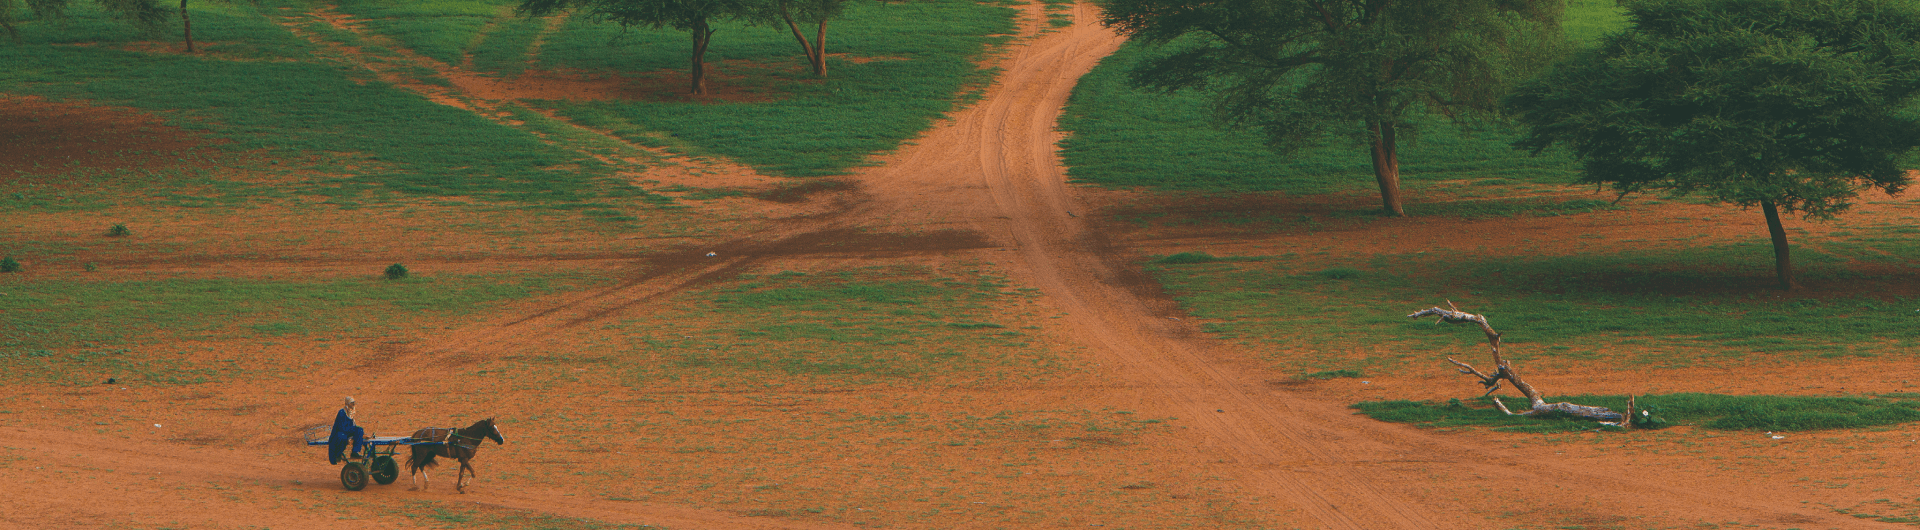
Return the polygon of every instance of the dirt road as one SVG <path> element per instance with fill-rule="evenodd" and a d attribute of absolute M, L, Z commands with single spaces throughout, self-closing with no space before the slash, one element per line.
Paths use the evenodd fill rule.
<path fill-rule="evenodd" d="M 815 259 L 829 246 L 846 261 L 849 250 L 933 255 L 994 263 L 1017 284 L 1040 290 L 1041 302 L 1064 316 L 1058 341 L 1095 362 L 1110 385 L 1072 390 L 1079 398 L 1178 419 L 1188 428 L 1158 450 L 1182 462 L 1198 462 L 1244 497 L 1258 499 L 1271 520 L 1306 528 L 1484 528 L 1511 525 L 1514 518 L 1602 525 L 1675 526 L 1705 522 L 1812 528 L 1895 527 L 1799 502 L 1777 488 L 1703 466 L 1635 465 L 1588 450 L 1575 457 L 1542 445 L 1496 447 L 1485 439 L 1435 433 L 1356 417 L 1340 402 L 1287 390 L 1247 352 L 1206 338 L 1135 264 L 1141 258 L 1088 217 L 1090 191 L 1068 187 L 1056 151 L 1056 121 L 1077 79 L 1123 43 L 1097 22 L 1093 6 L 1077 5 L 1070 28 L 1044 28 L 1044 6 L 1029 5 L 1023 35 L 996 64 L 1004 73 L 982 99 L 874 166 L 847 178 L 857 189 L 823 210 L 769 221 L 768 229 L 749 237 L 628 259 L 619 285 L 499 315 L 386 353 L 384 368 L 320 380 L 305 388 L 260 390 L 245 407 L 256 418 L 286 418 L 327 410 L 341 393 L 400 396 L 433 392 L 451 367 L 519 350 L 569 346 L 567 337 L 594 324 L 649 314 L 648 301 L 745 272 L 778 267 L 784 260 Z M 333 497 L 337 484 L 313 481 L 312 453 L 284 442 L 289 426 L 260 427 L 239 443 L 248 449 L 186 444 L 158 424 L 129 443 L 120 435 L 0 425 L 0 456 L 48 475 L 22 478 L 37 494 L 7 500 L 0 524 L 39 527 L 139 524 L 158 527 L 182 519 L 201 525 L 303 527 L 318 513 L 339 514 L 332 527 L 391 527 L 417 524 L 394 513 L 419 507 L 396 497 Z M 833 528 L 837 525 L 682 506 L 578 498 L 571 490 L 492 490 L 472 501 L 491 508 L 610 522 L 689 528 Z M 138 390 L 102 388 L 68 392 L 72 408 L 47 413 L 82 415 L 102 407 L 154 407 Z M 485 104 L 485 94 L 434 92 L 435 100 L 463 108 Z M 467 409 L 500 405 L 475 396 Z M 275 459 L 257 456 L 261 446 L 279 449 Z M 182 505 L 205 511 L 182 518 Z"/>

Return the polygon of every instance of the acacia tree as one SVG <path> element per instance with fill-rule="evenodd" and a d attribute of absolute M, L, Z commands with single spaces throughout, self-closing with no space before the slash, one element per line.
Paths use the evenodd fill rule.
<path fill-rule="evenodd" d="M 1783 212 L 1824 220 L 1848 209 L 1859 191 L 1871 187 L 1897 194 L 1910 181 L 1896 160 L 1920 143 L 1920 123 L 1906 112 L 1920 88 L 1920 15 L 1907 6 L 1874 0 L 1645 0 L 1628 4 L 1631 26 L 1518 89 L 1508 102 L 1529 130 L 1514 146 L 1538 152 L 1554 144 L 1568 145 L 1584 166 L 1581 182 L 1610 186 L 1621 195 L 1658 190 L 1675 195 L 1700 194 L 1713 201 L 1762 210 L 1773 242 L 1778 283 L 1782 289 L 1794 288 L 1788 242 L 1779 216 Z"/>
<path fill-rule="evenodd" d="M 626 28 L 640 26 L 655 29 L 670 28 L 689 32 L 692 38 L 692 47 L 690 57 L 690 94 L 706 95 L 704 55 L 716 30 L 711 24 L 722 20 L 751 18 L 754 13 L 752 6 L 742 0 L 524 0 L 517 8 L 517 12 L 526 16 L 545 16 L 555 12 L 573 9 L 584 10 L 591 20 L 615 22 Z"/>
<path fill-rule="evenodd" d="M 1220 117 L 1230 125 L 1260 129 L 1271 146 L 1284 153 L 1311 145 L 1336 129 L 1367 144 L 1386 212 L 1403 216 L 1397 149 L 1400 137 L 1415 132 L 1409 118 L 1431 111 L 1451 116 L 1493 111 L 1513 81 L 1524 78 L 1559 55 L 1565 44 L 1557 23 L 1565 7 L 1561 0 L 1111 0 L 1101 21 L 1136 41 L 1171 48 L 1173 52 L 1147 60 L 1130 74 L 1135 85 L 1170 91 L 1189 88 L 1212 90 Z"/>

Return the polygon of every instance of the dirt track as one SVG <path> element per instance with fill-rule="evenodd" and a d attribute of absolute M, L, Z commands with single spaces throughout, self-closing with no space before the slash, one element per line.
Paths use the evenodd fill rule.
<path fill-rule="evenodd" d="M 1496 444 L 1367 420 L 1350 413 L 1344 403 L 1281 388 L 1244 352 L 1205 338 L 1134 264 L 1137 258 L 1085 215 L 1084 192 L 1067 187 L 1054 147 L 1059 137 L 1053 126 L 1075 80 L 1121 44 L 1083 3 L 1074 14 L 1075 25 L 1022 40 L 1000 63 L 1005 73 L 982 100 L 881 163 L 850 178 L 858 190 L 826 214 L 792 217 L 755 237 L 645 256 L 619 286 L 543 307 L 525 308 L 394 353 L 393 362 L 417 368 L 371 374 L 327 388 L 300 389 L 296 399 L 254 404 L 260 417 L 305 415 L 340 393 L 401 394 L 434 384 L 449 364 L 558 343 L 583 324 L 646 313 L 645 301 L 784 260 L 873 261 L 860 253 L 909 253 L 991 262 L 1045 294 L 1043 302 L 1066 316 L 1063 342 L 1082 347 L 1112 384 L 1087 399 L 1140 409 L 1144 414 L 1179 418 L 1192 426 L 1177 444 L 1157 448 L 1178 461 L 1207 463 L 1209 471 L 1228 476 L 1246 495 L 1281 504 L 1263 509 L 1291 525 L 1313 528 L 1486 528 L 1512 523 L 1499 515 L 1520 509 L 1550 519 L 1670 527 L 1704 521 L 1815 528 L 1896 527 L 1800 503 L 1776 488 L 1705 468 L 1630 464 L 1593 451 L 1566 457 L 1553 447 Z M 39 448 L 56 448 L 62 470 L 90 478 L 39 482 L 36 495 L 10 499 L 0 523 L 37 527 L 104 524 L 129 513 L 162 523 L 183 506 L 207 506 L 201 525 L 302 527 L 305 511 L 287 490 L 329 493 L 338 485 L 313 479 L 312 463 L 302 459 L 240 459 L 244 451 L 166 444 L 130 448 L 111 436 L 0 425 L 1 454 L 24 458 Z M 606 521 L 685 528 L 836 528 L 830 525 L 675 506 L 576 499 L 565 491 L 488 491 L 483 506 Z M 404 502 L 380 498 L 354 520 L 328 521 L 330 527 L 388 527 L 408 521 L 378 514 Z M 214 484 L 211 491 L 180 492 L 163 485 L 184 482 Z M 908 245 L 873 234 L 937 234 Z M 823 243 L 864 239 L 871 244 L 824 251 Z M 1026 29 L 1036 34 L 1043 18 L 1035 6 Z M 110 388 L 73 399 L 106 398 Z M 95 501 L 105 495 L 118 501 L 107 507 Z"/>

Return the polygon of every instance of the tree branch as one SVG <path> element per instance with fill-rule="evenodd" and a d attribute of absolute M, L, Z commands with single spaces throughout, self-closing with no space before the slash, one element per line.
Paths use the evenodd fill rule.
<path fill-rule="evenodd" d="M 1521 413 L 1513 413 L 1496 397 L 1493 402 L 1497 408 L 1508 415 L 1520 415 L 1529 416 L 1548 413 L 1561 413 L 1595 420 L 1604 425 L 1628 428 L 1635 408 L 1634 398 L 1629 396 L 1628 411 L 1624 414 L 1602 407 L 1580 405 L 1567 402 L 1546 404 L 1542 393 L 1519 377 L 1509 361 L 1503 358 L 1500 350 L 1502 334 L 1495 331 L 1484 316 L 1462 311 L 1449 300 L 1449 309 L 1434 307 L 1409 314 L 1410 318 L 1433 316 L 1441 317 L 1434 323 L 1471 323 L 1479 326 L 1488 339 L 1495 368 L 1492 374 L 1485 373 L 1468 364 L 1449 357 L 1446 360 L 1455 365 L 1460 373 L 1474 375 L 1487 390 L 1482 397 L 1490 396 L 1499 389 L 1502 379 L 1508 382 L 1532 402 L 1529 410 Z"/>

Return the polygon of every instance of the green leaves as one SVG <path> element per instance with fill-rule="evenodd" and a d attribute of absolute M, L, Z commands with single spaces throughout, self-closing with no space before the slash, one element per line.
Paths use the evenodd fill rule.
<path fill-rule="evenodd" d="M 1622 193 L 1665 190 L 1678 194 L 1701 193 L 1716 201 L 1750 207 L 1770 200 L 1786 211 L 1824 219 L 1844 210 L 1862 185 L 1896 192 L 1908 182 L 1895 160 L 1920 142 L 1920 123 L 1901 115 L 1920 88 L 1920 64 L 1911 60 L 1920 37 L 1920 16 L 1907 8 L 1872 0 L 1668 0 L 1636 3 L 1629 8 L 1632 28 L 1604 38 L 1601 47 L 1573 58 L 1541 78 L 1523 85 L 1508 101 L 1530 131 L 1514 145 L 1537 151 L 1555 143 L 1570 146 L 1586 167 L 1583 182 L 1610 185 Z"/>

